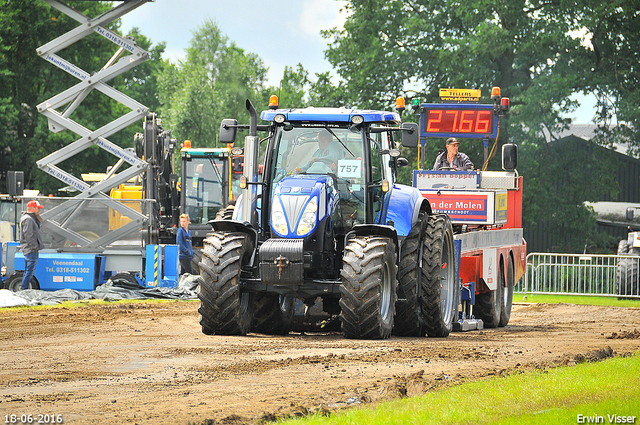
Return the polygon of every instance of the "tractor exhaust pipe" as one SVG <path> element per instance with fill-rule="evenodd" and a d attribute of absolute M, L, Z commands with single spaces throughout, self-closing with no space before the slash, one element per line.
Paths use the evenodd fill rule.
<path fill-rule="evenodd" d="M 248 183 L 246 188 L 243 191 L 245 202 L 242 203 L 242 217 L 252 225 L 254 229 L 258 229 L 257 200 L 257 185 L 252 183 L 258 183 L 259 166 L 258 162 L 259 152 L 259 138 L 257 135 L 257 112 L 248 98 L 246 102 L 246 107 L 250 115 L 250 122 L 249 135 L 245 137 L 244 166 L 243 174 Z"/>

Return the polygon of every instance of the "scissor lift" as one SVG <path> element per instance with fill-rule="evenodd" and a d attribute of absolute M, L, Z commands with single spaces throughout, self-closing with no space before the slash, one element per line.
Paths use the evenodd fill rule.
<path fill-rule="evenodd" d="M 55 133 L 68 129 L 78 135 L 79 139 L 38 161 L 38 167 L 71 187 L 80 191 L 79 195 L 51 209 L 45 210 L 42 215 L 46 229 L 69 241 L 75 251 L 92 251 L 105 247 L 145 225 L 152 226 L 153 214 L 145 215 L 107 195 L 111 189 L 148 170 L 148 163 L 138 157 L 129 149 L 124 149 L 109 141 L 108 137 L 146 116 L 148 108 L 108 85 L 107 82 L 148 59 L 148 52 L 137 46 L 132 39 L 120 36 L 104 26 L 151 0 L 132 0 L 124 1 L 109 11 L 95 18 L 90 18 L 57 0 L 42 0 L 78 22 L 79 26 L 37 49 L 37 55 L 80 80 L 74 86 L 38 105 L 38 111 L 48 118 L 49 129 Z M 117 50 L 103 68 L 93 73 L 84 70 L 57 55 L 59 51 L 95 33 L 117 45 Z M 93 186 L 58 167 L 58 164 L 94 145 L 118 157 L 118 161 L 103 180 Z M 71 119 L 72 114 L 92 90 L 97 90 L 130 109 L 129 113 L 97 129 L 89 129 Z M 99 202 L 129 218 L 131 222 L 94 240 L 68 228 L 88 205 Z M 126 170 L 116 173 L 125 162 L 131 165 Z"/>
<path fill-rule="evenodd" d="M 38 105 L 38 111 L 47 117 L 49 129 L 55 133 L 68 129 L 78 135 L 78 139 L 38 161 L 38 167 L 80 193 L 72 198 L 41 198 L 46 207 L 41 214 L 43 231 L 54 240 L 45 251 L 36 273 L 41 289 L 52 290 L 68 287 L 85 291 L 105 282 L 103 277 L 120 273 L 135 277 L 142 286 L 177 286 L 177 246 L 157 246 L 157 200 L 152 197 L 156 186 L 149 186 L 144 190 L 143 199 L 117 200 L 108 195 L 112 190 L 133 179 L 153 181 L 157 166 L 155 157 L 137 156 L 134 148 L 122 148 L 108 140 L 110 136 L 145 117 L 144 134 L 156 130 L 155 114 L 150 114 L 148 108 L 107 84 L 111 80 L 135 67 L 149 58 L 148 52 L 137 46 L 132 38 L 122 36 L 106 28 L 108 24 L 152 0 L 122 0 L 110 10 L 94 18 L 90 18 L 58 0 L 42 0 L 79 23 L 77 27 L 37 49 L 38 56 L 80 80 L 77 84 Z M 116 51 L 101 69 L 90 73 L 58 55 L 60 51 L 95 33 L 116 44 Z M 97 129 L 89 129 L 72 119 L 72 114 L 93 90 L 97 90 L 131 111 Z M 99 182 L 91 184 L 62 169 L 60 163 L 93 146 L 98 146 L 116 157 L 117 161 Z M 121 226 L 112 229 L 108 219 L 119 213 Z M 98 217 L 106 219 L 107 225 L 100 227 Z M 158 134 L 148 134 L 154 141 Z"/>

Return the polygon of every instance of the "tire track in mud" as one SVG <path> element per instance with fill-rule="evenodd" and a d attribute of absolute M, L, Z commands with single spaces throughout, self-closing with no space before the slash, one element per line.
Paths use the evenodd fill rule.
<path fill-rule="evenodd" d="M 381 341 L 346 340 L 340 333 L 292 333 L 283 337 L 252 334 L 243 337 L 207 336 L 201 334 L 197 302 L 163 302 L 81 306 L 76 308 L 0 311 L 0 356 L 4 366 L 0 373 L 0 413 L 21 411 L 52 410 L 66 414 L 65 422 L 106 424 L 135 423 L 183 424 L 218 423 L 254 424 L 264 420 L 344 409 L 394 398 L 407 397 L 470 381 L 592 361 L 635 352 L 640 348 L 640 331 L 629 327 L 628 323 L 640 323 L 640 308 L 623 308 L 515 303 L 510 325 L 504 328 L 452 334 L 447 338 L 393 338 Z"/>

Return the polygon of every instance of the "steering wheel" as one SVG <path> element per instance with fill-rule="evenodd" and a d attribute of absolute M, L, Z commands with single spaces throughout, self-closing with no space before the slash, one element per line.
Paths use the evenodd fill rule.
<path fill-rule="evenodd" d="M 333 172 L 331 166 L 335 164 L 335 161 L 329 158 L 315 158 L 311 164 L 306 171 L 306 173 L 313 174 L 327 174 Z"/>
<path fill-rule="evenodd" d="M 452 167 L 448 166 L 450 167 L 440 167 L 439 170 L 454 171 L 458 170 L 454 167 Z"/>

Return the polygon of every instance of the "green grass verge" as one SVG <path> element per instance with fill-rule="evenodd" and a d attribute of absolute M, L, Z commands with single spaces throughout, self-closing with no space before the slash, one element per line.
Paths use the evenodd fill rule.
<path fill-rule="evenodd" d="M 621 307 L 640 307 L 640 299 L 619 299 L 615 297 L 593 296 L 559 295 L 536 294 L 514 293 L 513 302 L 540 303 L 556 304 L 561 303 L 569 304 L 592 305 L 612 306 Z"/>
<path fill-rule="evenodd" d="M 380 404 L 372 408 L 364 408 L 335 413 L 328 417 L 316 416 L 288 420 L 283 423 L 308 425 L 315 424 L 329 425 L 356 424 L 378 425 L 399 424 L 472 424 L 476 425 L 491 424 L 579 424 L 579 414 L 585 417 L 583 423 L 588 423 L 586 417 L 602 417 L 601 423 L 611 423 L 607 415 L 636 416 L 634 423 L 640 423 L 640 354 L 636 355 L 624 358 L 620 357 L 594 363 L 585 363 L 574 366 L 516 374 L 506 377 L 496 377 L 452 387 L 424 395 Z"/>
<path fill-rule="evenodd" d="M 19 306 L 0 308 L 0 314 L 14 311 L 25 310 L 40 310 L 64 308 L 66 309 L 79 308 L 91 305 L 105 305 L 141 303 L 150 304 L 177 302 L 196 302 L 200 300 L 162 299 L 129 299 L 113 301 L 107 301 L 99 299 L 91 299 L 88 300 L 64 301 L 60 303 L 52 305 Z"/>

